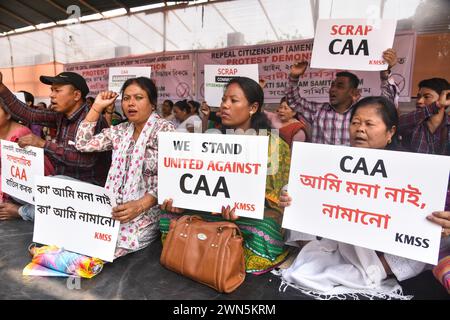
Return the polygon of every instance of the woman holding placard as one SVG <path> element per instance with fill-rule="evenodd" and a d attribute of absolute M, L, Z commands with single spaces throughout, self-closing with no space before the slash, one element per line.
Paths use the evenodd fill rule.
<path fill-rule="evenodd" d="M 158 132 L 175 131 L 172 123 L 163 119 L 155 111 L 157 104 L 157 90 L 153 81 L 145 76 L 126 80 L 121 90 L 122 94 L 122 108 L 128 121 L 104 130 L 100 133 L 94 136 L 94 130 L 96 123 L 104 109 L 111 105 L 117 97 L 116 93 L 110 91 L 102 92 L 97 96 L 85 120 L 81 123 L 77 133 L 76 148 L 83 152 L 95 152 L 113 149 L 112 161 L 105 187 L 114 193 L 118 206 L 113 208 L 113 218 L 121 222 L 119 235 L 116 248 L 115 258 L 144 248 L 159 236 L 159 217 L 160 211 L 157 202 L 157 184 Z"/>
<path fill-rule="evenodd" d="M 278 195 L 282 187 L 288 181 L 290 154 L 288 145 L 277 136 L 269 136 L 269 169 L 277 166 L 277 171 L 267 175 L 264 220 L 236 217 L 234 208 L 222 207 L 221 215 L 196 212 L 194 214 L 200 214 L 204 220 L 215 221 L 225 219 L 234 221 L 239 227 L 244 237 L 244 245 L 246 268 L 247 272 L 258 273 L 267 271 L 283 261 L 287 254 L 284 245 L 281 225 L 282 211 L 278 204 Z M 264 129 L 270 132 L 271 126 L 267 118 L 261 110 L 263 105 L 264 95 L 262 90 L 258 83 L 246 77 L 239 77 L 229 81 L 223 96 L 220 110 L 223 131 L 231 129 L 244 133 L 248 130 L 253 129 L 257 132 Z M 166 211 L 162 213 L 160 224 L 164 240 L 169 228 L 170 219 L 178 218 L 181 213 L 187 213 L 184 209 L 172 207 L 173 200 L 167 198 L 160 208 Z M 278 147 L 278 156 L 275 160 L 270 155 L 274 154 Z M 276 165 L 273 161 L 279 161 Z"/>
<path fill-rule="evenodd" d="M 308 241 L 302 248 L 294 263 L 288 268 L 281 272 L 283 282 L 313 296 L 329 298 L 347 294 L 361 294 L 372 297 L 404 299 L 401 288 L 395 280 L 402 281 L 413 277 L 425 270 L 427 266 L 425 263 L 340 242 L 326 239 Z M 398 150 L 397 132 L 398 124 L 398 115 L 394 104 L 384 97 L 366 97 L 358 102 L 353 108 L 349 128 L 351 146 L 364 148 Z M 280 205 L 284 207 L 289 206 L 292 200 L 286 191 L 282 191 L 280 198 Z M 310 240 L 306 234 L 293 231 L 289 240 Z"/>

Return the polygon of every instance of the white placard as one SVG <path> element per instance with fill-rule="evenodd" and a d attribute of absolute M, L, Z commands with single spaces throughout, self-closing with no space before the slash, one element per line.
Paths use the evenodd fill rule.
<path fill-rule="evenodd" d="M 44 176 L 44 153 L 43 149 L 29 146 L 25 148 L 20 148 L 17 143 L 4 140 L 1 140 L 1 191 L 29 203 L 34 203 L 34 180 L 36 176 Z"/>
<path fill-rule="evenodd" d="M 185 133 L 177 132 L 160 132 L 158 146 L 158 201 L 160 205 L 165 199 L 173 198 L 173 206 L 181 208 L 220 213 L 222 206 L 226 207 L 235 208 L 238 216 L 262 219 L 264 212 L 265 191 L 267 168 L 268 136 L 233 135 Z"/>
<path fill-rule="evenodd" d="M 25 96 L 26 95 L 22 92 L 13 92 L 13 93 L 16 97 L 19 100 L 24 103 L 26 103 Z"/>
<path fill-rule="evenodd" d="M 115 205 L 114 195 L 107 189 L 90 184 L 77 181 L 42 176 L 36 178 L 36 192 L 35 197 L 36 203 L 33 242 L 62 247 L 67 250 L 112 262 L 113 260 L 119 230 L 120 222 L 111 218 L 112 209 Z"/>
<path fill-rule="evenodd" d="M 120 91 L 125 81 L 132 78 L 142 77 L 146 77 L 150 78 L 151 74 L 151 67 L 114 67 L 109 69 L 109 73 L 108 90 L 113 91 L 120 94 Z M 121 97 L 119 95 L 119 100 Z"/>
<path fill-rule="evenodd" d="M 386 70 L 387 66 L 382 57 L 382 52 L 389 48 L 393 47 L 394 38 L 396 26 L 396 20 L 388 19 L 379 20 L 361 19 L 319 19 L 317 23 L 311 62 L 311 68 L 324 68 L 358 70 L 375 71 Z"/>
<path fill-rule="evenodd" d="M 433 264 L 437 263 L 442 228 L 425 217 L 435 211 L 443 211 L 445 203 L 450 165 L 450 157 L 404 152 L 294 142 L 292 156 L 288 191 L 293 200 L 291 206 L 285 209 L 282 227 L 404 257 Z"/>
<path fill-rule="evenodd" d="M 205 79 L 204 78 L 205 93 L 205 100 L 210 106 L 219 107 L 221 103 L 225 86 L 231 78 L 242 77 L 247 77 L 259 82 L 258 64 L 249 64 L 247 65 L 204 65 Z"/>

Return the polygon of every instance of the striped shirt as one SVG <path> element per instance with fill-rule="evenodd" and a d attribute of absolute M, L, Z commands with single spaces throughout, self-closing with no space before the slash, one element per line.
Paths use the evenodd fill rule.
<path fill-rule="evenodd" d="M 344 113 L 339 113 L 328 103 L 322 103 L 309 101 L 302 97 L 300 93 L 301 89 L 298 85 L 299 79 L 289 78 L 286 90 L 286 95 L 288 104 L 293 107 L 295 111 L 301 114 L 312 126 L 312 131 L 311 142 L 314 143 L 338 145 L 350 145 L 349 129 L 351 113 L 353 105 L 348 108 Z M 382 95 L 386 97 L 395 103 L 398 99 L 399 91 L 392 79 L 387 80 L 382 80 L 381 85 L 381 89 Z"/>
<path fill-rule="evenodd" d="M 427 121 L 433 115 L 438 114 L 439 110 L 435 103 L 400 116 L 398 132 L 402 137 L 402 143 L 407 149 L 413 152 L 432 154 L 450 155 L 450 136 L 450 117 L 445 113 L 443 120 L 434 133 L 431 133 L 427 125 Z"/>
<path fill-rule="evenodd" d="M 15 118 L 23 122 L 31 124 L 37 124 L 51 128 L 57 128 L 56 138 L 52 141 L 46 141 L 44 148 L 45 155 L 49 157 L 55 169 L 54 175 L 65 175 L 85 182 L 103 186 L 105 183 L 111 159 L 111 152 L 91 153 L 81 153 L 75 149 L 75 139 L 78 127 L 89 111 L 89 107 L 85 104 L 68 117 L 63 113 L 46 110 L 32 109 L 16 98 L 6 86 L 0 84 L 0 96 L 5 103 L 8 112 L 12 114 Z M 95 130 L 97 132 L 109 126 L 106 121 L 102 116 Z"/>

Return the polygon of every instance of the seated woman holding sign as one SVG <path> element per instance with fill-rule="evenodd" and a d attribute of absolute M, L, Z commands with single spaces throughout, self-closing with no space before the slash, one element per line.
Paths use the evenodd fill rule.
<path fill-rule="evenodd" d="M 235 209 L 228 206 L 222 208 L 221 216 L 203 212 L 194 214 L 200 214 L 204 220 L 215 221 L 224 219 L 233 220 L 240 228 L 244 238 L 244 245 L 246 270 L 253 273 L 266 271 L 283 261 L 287 254 L 284 246 L 281 225 L 283 211 L 278 204 L 278 195 L 282 187 L 288 180 L 290 157 L 289 146 L 277 136 L 269 136 L 269 167 L 266 184 L 264 220 L 259 220 L 248 218 L 240 218 L 236 216 Z M 220 108 L 223 129 L 247 130 L 252 129 L 257 131 L 264 129 L 270 131 L 270 125 L 268 120 L 261 110 L 264 98 L 263 91 L 257 82 L 245 77 L 239 77 L 229 81 L 223 96 Z M 160 207 L 166 211 L 161 214 L 160 224 L 162 235 L 164 240 L 169 230 L 170 219 L 177 219 L 181 213 L 193 214 L 192 210 L 188 212 L 180 208 L 173 208 L 173 199 L 166 199 Z M 278 152 L 278 156 L 274 160 L 272 155 Z M 272 169 L 272 174 L 268 173 Z"/>
<path fill-rule="evenodd" d="M 157 202 L 157 184 L 158 132 L 175 131 L 173 124 L 161 118 L 154 110 L 157 105 L 157 90 L 153 81 L 145 77 L 139 77 L 127 80 L 122 87 L 122 108 L 128 121 L 112 127 L 104 129 L 98 134 L 94 136 L 94 130 L 98 119 L 103 110 L 113 103 L 117 97 L 116 93 L 108 91 L 99 94 L 85 119 L 79 127 L 76 139 L 76 148 L 83 152 L 95 152 L 113 149 L 112 161 L 105 187 L 114 193 L 118 206 L 113 208 L 113 217 L 121 223 L 116 249 L 115 258 L 131 252 L 139 250 L 145 247 L 159 236 L 159 227 L 158 223 L 160 211 Z"/>
<path fill-rule="evenodd" d="M 391 275 L 401 281 L 414 277 L 429 267 L 425 263 L 344 243 L 327 239 L 313 240 L 307 234 L 293 231 L 290 240 L 310 240 L 301 250 L 295 261 L 288 269 L 281 271 L 283 282 L 313 296 L 335 297 L 342 294 L 362 294 L 373 297 L 382 297 L 405 298 L 402 294 L 402 289 Z M 396 131 L 398 124 L 398 115 L 394 104 L 384 97 L 366 97 L 359 101 L 352 111 L 349 130 L 351 146 L 355 147 L 396 150 L 398 145 Z M 287 208 L 291 203 L 292 199 L 286 191 L 282 191 L 280 198 L 280 205 Z"/>
<path fill-rule="evenodd" d="M 3 101 L 0 97 L 0 140 L 4 140 L 13 142 L 17 142 L 21 137 L 32 133 L 29 128 L 18 123 L 12 119 L 11 114 L 6 112 L 3 106 Z M 0 220 L 7 220 L 12 219 L 21 218 L 19 211 L 19 205 L 15 203 L 13 199 L 6 194 L 2 192 L 1 183 L 1 160 L 0 163 Z M 54 169 L 52 164 L 46 156 L 44 159 L 44 167 L 45 175 L 49 175 L 53 174 Z M 0 150 L 0 156 L 1 154 L 1 148 Z"/>

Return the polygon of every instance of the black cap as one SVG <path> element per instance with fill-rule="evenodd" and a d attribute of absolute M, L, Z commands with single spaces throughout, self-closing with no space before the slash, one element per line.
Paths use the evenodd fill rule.
<path fill-rule="evenodd" d="M 53 77 L 49 76 L 40 76 L 40 81 L 45 84 L 50 85 L 54 83 L 59 84 L 71 84 L 77 89 L 81 91 L 83 98 L 89 93 L 89 89 L 85 80 L 82 76 L 77 73 L 71 72 L 63 72 Z"/>

